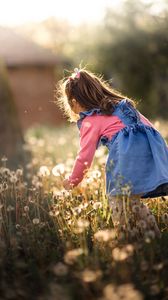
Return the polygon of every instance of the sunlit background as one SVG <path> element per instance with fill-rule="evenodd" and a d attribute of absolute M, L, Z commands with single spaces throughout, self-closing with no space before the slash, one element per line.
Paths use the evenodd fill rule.
<path fill-rule="evenodd" d="M 0 22 L 1 25 L 14 26 L 23 24 L 27 22 L 39 22 L 44 20 L 50 17 L 55 17 L 63 20 L 67 20 L 73 24 L 77 25 L 83 22 L 89 22 L 89 23 L 102 21 L 104 15 L 104 11 L 106 7 L 111 7 L 116 10 L 122 10 L 122 4 L 126 1 L 122 0 L 103 0 L 91 1 L 87 0 L 83 1 L 75 0 L 67 1 L 69 0 L 64 0 L 60 1 L 56 0 L 47 0 L 49 1 L 41 0 L 43 1 L 37 0 L 35 1 L 31 0 L 27 1 L 23 0 L 17 0 L 13 1 L 8 0 L 4 1 L 1 1 Z M 152 3 L 151 11 L 156 14 L 160 13 L 164 7 L 164 3 L 162 0 L 154 1 L 146 0 L 141 1 L 147 3 Z"/>

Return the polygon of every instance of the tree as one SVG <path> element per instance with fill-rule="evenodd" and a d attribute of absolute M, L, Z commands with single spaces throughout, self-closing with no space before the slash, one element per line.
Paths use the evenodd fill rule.
<path fill-rule="evenodd" d="M 144 4 L 144 3 L 140 1 L 126 0 L 122 11 L 114 11 L 109 8 L 106 13 L 103 24 L 98 47 L 98 67 L 106 76 L 106 78 L 110 78 L 114 77 L 114 81 L 116 84 L 116 88 L 128 96 L 138 100 L 140 109 L 149 117 L 154 115 L 161 116 L 166 118 L 168 115 L 168 95 L 167 84 L 168 74 L 167 70 L 168 66 L 168 58 L 167 54 L 168 50 L 168 38 L 167 34 L 168 16 L 168 11 L 166 8 L 167 3 L 165 0 L 165 9 L 158 15 L 153 14 L 151 10 L 153 3 Z"/>

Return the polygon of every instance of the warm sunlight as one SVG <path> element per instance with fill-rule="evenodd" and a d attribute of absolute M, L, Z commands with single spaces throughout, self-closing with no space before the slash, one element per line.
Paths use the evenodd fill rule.
<path fill-rule="evenodd" d="M 51 16 L 56 16 L 56 17 L 69 20 L 72 24 L 78 24 L 82 22 L 82 21 L 93 22 L 98 20 L 102 17 L 104 8 L 107 6 L 119 7 L 123 0 L 100 0 L 94 1 L 84 0 L 86 1 L 73 0 L 69 1 L 65 0 L 60 1 L 52 0 L 45 1 L 45 0 L 41 1 L 37 1 L 31 0 L 27 1 L 23 0 L 17 0 L 13 1 L 7 0 L 1 4 L 0 19 L 0 25 L 8 25 L 6 26 L 18 25 L 27 22 L 41 21 Z"/>
<path fill-rule="evenodd" d="M 83 22 L 89 22 L 89 23 L 101 21 L 106 7 L 112 7 L 117 10 L 121 9 L 122 5 L 126 0 L 101 0 L 93 1 L 87 0 L 83 1 L 75 0 L 67 1 L 69 0 L 64 0 L 60 1 L 56 0 L 48 0 L 38 1 L 31 0 L 27 1 L 23 0 L 17 0 L 13 1 L 7 0 L 4 1 L 0 0 L 1 5 L 0 14 L 0 25 L 9 26 L 15 26 L 30 22 L 39 22 L 52 16 L 60 19 L 67 20 L 72 24 L 77 25 Z M 155 1 L 146 0 L 142 0 L 142 2 L 147 3 L 152 3 L 152 8 L 151 12 L 155 14 L 159 13 L 162 9 L 164 5 L 164 1 L 157 0 Z"/>

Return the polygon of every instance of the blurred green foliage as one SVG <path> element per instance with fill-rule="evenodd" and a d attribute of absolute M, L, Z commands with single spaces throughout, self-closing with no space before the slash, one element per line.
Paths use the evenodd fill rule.
<path fill-rule="evenodd" d="M 167 87 L 168 71 L 168 37 L 167 33 L 168 23 L 168 10 L 166 10 L 160 15 L 152 15 L 150 12 L 151 5 L 145 5 L 138 1 L 126 1 L 121 17 L 118 13 L 115 13 L 110 10 L 107 11 L 101 35 L 102 39 L 98 46 L 99 67 L 108 78 L 112 76 L 116 77 L 118 87 L 128 95 L 137 99 L 142 110 L 146 115 L 151 116 L 155 115 L 157 116 L 168 117 L 168 91 Z"/>
<path fill-rule="evenodd" d="M 168 37 L 167 33 L 168 23 L 168 0 L 162 0 L 162 6 L 164 3 L 164 9 L 158 13 L 153 10 L 154 0 L 147 4 L 140 1 L 128 0 L 123 3 L 123 9 L 117 11 L 107 7 L 103 23 L 94 25 L 83 24 L 73 29 L 69 27 L 68 42 L 65 39 L 64 47 L 62 43 L 62 52 L 70 63 L 66 65 L 72 67 L 78 66 L 82 61 L 82 66 L 87 65 L 92 71 L 103 74 L 105 79 L 110 81 L 112 86 L 132 98 L 137 100 L 139 109 L 148 117 L 159 117 L 168 118 L 168 91 L 167 87 L 168 71 Z"/>

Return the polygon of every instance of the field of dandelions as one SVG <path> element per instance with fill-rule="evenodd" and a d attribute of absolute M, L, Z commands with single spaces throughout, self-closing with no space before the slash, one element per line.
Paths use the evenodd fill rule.
<path fill-rule="evenodd" d="M 111 211 L 105 193 L 105 177 L 104 170 L 107 153 L 106 147 L 100 147 L 96 152 L 94 162 L 91 168 L 80 185 L 71 191 L 63 190 L 62 179 L 70 174 L 79 145 L 79 135 L 76 126 L 70 125 L 57 128 L 37 127 L 29 129 L 25 134 L 26 143 L 25 148 L 31 151 L 32 158 L 25 168 L 21 167 L 14 171 L 9 169 L 7 157 L 2 158 L 0 170 L 0 269 L 1 278 L 0 285 L 0 299 L 75 300 L 117 300 L 168 299 L 168 197 L 149 199 L 144 199 L 144 203 L 151 209 L 157 220 L 162 236 L 160 240 L 156 239 L 154 231 L 146 229 L 145 222 L 137 223 L 136 218 L 137 205 L 135 206 L 133 215 L 134 223 L 130 229 L 130 239 L 126 238 L 125 233 L 117 239 L 111 216 Z M 168 123 L 161 121 L 156 121 L 155 125 L 160 131 L 168 142 Z M 152 223 L 152 218 L 148 220 Z"/>

